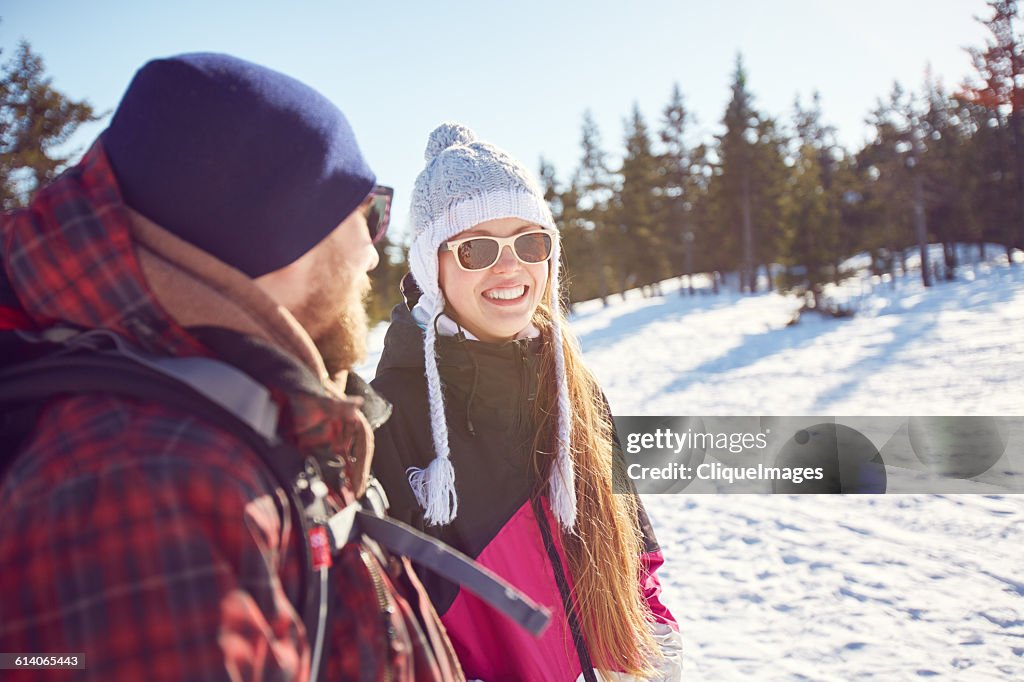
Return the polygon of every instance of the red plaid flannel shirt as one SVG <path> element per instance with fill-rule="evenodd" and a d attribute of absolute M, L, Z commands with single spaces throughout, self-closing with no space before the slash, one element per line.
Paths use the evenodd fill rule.
<path fill-rule="evenodd" d="M 256 455 L 230 436 L 189 415 L 152 403 L 97 395 L 54 400 L 43 410 L 31 445 L 0 482 L 0 652 L 84 654 L 87 670 L 45 673 L 48 679 L 141 680 L 306 679 L 311 653 L 297 605 L 300 586 L 299 539 L 276 505 L 277 488 Z M 22 307 L 39 327 L 59 322 L 112 329 L 154 353 L 201 356 L 206 350 L 154 303 L 134 255 L 126 211 L 100 142 L 96 144 L 80 164 L 39 193 L 28 209 L 5 216 L 0 226 L 0 256 Z M 307 395 L 286 396 L 283 412 L 290 437 L 301 448 L 327 447 L 345 452 L 346 429 L 335 402 Z M 325 679 L 363 679 L 384 619 L 368 624 L 340 619 L 327 637 Z M 353 597 L 377 604 L 369 574 L 350 563 L 337 575 L 351 610 Z M 410 663 L 392 653 L 392 670 L 405 680 Z M 11 680 L 20 674 L 6 670 L 0 677 Z"/>

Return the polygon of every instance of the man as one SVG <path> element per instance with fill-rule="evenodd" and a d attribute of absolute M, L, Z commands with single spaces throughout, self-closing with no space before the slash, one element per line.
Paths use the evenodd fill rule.
<path fill-rule="evenodd" d="M 347 369 L 364 354 L 366 323 L 362 303 L 377 256 L 372 243 L 386 225 L 383 197 L 342 112 L 314 90 L 282 74 L 226 55 L 191 54 L 149 62 L 135 76 L 107 128 L 78 165 L 39 192 L 28 209 L 7 215 L 0 224 L 0 323 L 38 330 L 64 326 L 111 337 L 150 357 L 212 357 L 234 366 L 268 389 L 280 415 L 278 436 L 324 466 L 335 507 L 359 496 L 372 453 L 372 428 L 387 418 L 389 407 Z M 260 458 L 235 435 L 189 412 L 151 401 L 98 393 L 49 400 L 0 483 L 0 653 L 84 654 L 85 678 L 108 680 L 308 679 L 318 654 L 301 616 L 303 536 L 290 521 L 282 490 Z M 335 558 L 330 580 L 330 616 L 320 669 L 325 679 L 441 679 L 461 676 L 431 611 L 418 620 L 392 584 L 418 585 L 414 576 L 387 571 L 367 548 L 352 543 Z"/>

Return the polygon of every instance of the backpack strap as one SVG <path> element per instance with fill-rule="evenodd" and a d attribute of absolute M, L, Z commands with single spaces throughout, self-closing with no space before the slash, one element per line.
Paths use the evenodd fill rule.
<path fill-rule="evenodd" d="M 327 522 L 332 548 L 338 549 L 361 535 L 365 535 L 393 553 L 406 556 L 414 562 L 463 587 L 508 617 L 535 636 L 541 635 L 550 622 L 550 611 L 535 602 L 499 576 L 447 544 L 400 521 L 366 509 L 364 504 L 354 502 L 332 516 Z M 382 496 L 379 482 L 373 479 L 369 488 Z"/>

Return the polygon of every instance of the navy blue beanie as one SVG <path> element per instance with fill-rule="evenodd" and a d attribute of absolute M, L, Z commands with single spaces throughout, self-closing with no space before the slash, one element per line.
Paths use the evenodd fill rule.
<path fill-rule="evenodd" d="M 324 96 L 295 79 L 253 63 L 223 54 L 195 53 L 151 61 L 137 72 L 101 138 L 126 204 L 179 237 L 255 278 L 295 261 L 324 238 L 365 199 L 375 185 L 375 177 L 362 156 L 352 130 L 342 112 Z"/>

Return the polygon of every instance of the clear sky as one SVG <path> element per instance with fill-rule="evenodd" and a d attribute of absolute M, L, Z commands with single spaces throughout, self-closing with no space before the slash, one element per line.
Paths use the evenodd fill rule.
<path fill-rule="evenodd" d="M 621 154 L 625 120 L 636 101 L 654 132 L 676 81 L 698 122 L 691 130 L 694 140 L 719 132 L 737 52 L 742 53 L 757 108 L 787 119 L 797 94 L 807 101 L 815 88 L 821 92 L 825 122 L 837 126 L 842 143 L 853 148 L 867 138 L 864 117 L 895 80 L 919 91 L 927 64 L 952 89 L 972 70 L 965 46 L 982 46 L 986 31 L 972 17 L 989 14 L 983 0 L 791 0 L 677 1 L 570 0 L 357 2 L 347 0 L 298 2 L 185 0 L 168 3 L 116 0 L 0 0 L 0 42 L 6 61 L 19 38 L 26 38 L 43 58 L 56 86 L 74 98 L 87 98 L 99 111 L 112 111 L 136 69 L 150 58 L 190 51 L 224 51 L 281 70 L 321 90 L 345 111 L 380 182 L 395 186 L 397 225 L 405 225 L 412 182 L 424 163 L 422 153 L 430 130 L 445 119 L 462 121 L 536 170 L 541 154 L 554 164 L 560 180 L 566 181 L 578 164 L 583 110 L 591 108 L 612 159 Z M 74 143 L 84 148 L 107 120 L 83 130 Z"/>

